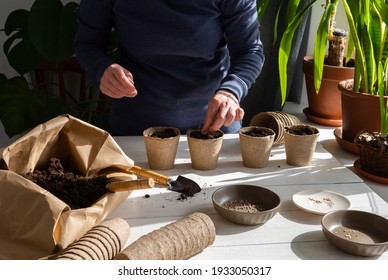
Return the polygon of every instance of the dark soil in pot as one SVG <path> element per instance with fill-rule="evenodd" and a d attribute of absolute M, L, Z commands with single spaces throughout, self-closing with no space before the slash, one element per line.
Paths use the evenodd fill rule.
<path fill-rule="evenodd" d="M 312 126 L 306 125 L 293 125 L 295 126 L 285 128 L 287 132 L 292 134 L 299 135 L 313 135 L 318 133 L 319 132 L 317 128 Z"/>
<path fill-rule="evenodd" d="M 107 189 L 107 178 L 103 176 L 86 177 L 75 170 L 71 170 L 66 164 L 66 163 L 57 158 L 51 158 L 47 166 L 40 169 L 35 170 L 24 175 L 24 177 L 28 179 L 46 190 L 67 204 L 73 209 L 85 208 L 91 206 L 99 199 L 108 192 Z"/>
<path fill-rule="evenodd" d="M 274 134 L 273 132 L 268 129 L 256 127 L 255 127 L 248 131 L 242 132 L 245 136 L 246 135 L 253 137 L 264 137 L 269 136 Z"/>
<path fill-rule="evenodd" d="M 156 131 L 151 134 L 150 137 L 161 138 L 169 138 L 174 137 L 178 135 L 174 129 L 170 128 L 166 128 L 166 129 L 160 131 Z"/>
<path fill-rule="evenodd" d="M 356 136 L 354 142 L 359 149 L 359 153 L 360 157 L 359 161 L 361 169 L 371 174 L 382 177 L 388 178 L 388 144 L 387 137 L 382 137 L 380 133 L 376 132 L 362 132 Z"/>
<path fill-rule="evenodd" d="M 355 139 L 355 144 L 362 145 L 366 145 L 371 147 L 377 149 L 382 152 L 387 152 L 388 150 L 388 141 L 387 137 L 382 137 L 380 133 L 374 132 L 363 132 L 358 135 Z"/>
<path fill-rule="evenodd" d="M 192 131 L 189 136 L 193 138 L 200 139 L 213 139 L 218 138 L 223 136 L 222 133 L 223 132 L 217 131 L 213 132 L 209 132 L 205 134 L 203 133 L 199 130 L 194 130 L 196 131 Z"/>

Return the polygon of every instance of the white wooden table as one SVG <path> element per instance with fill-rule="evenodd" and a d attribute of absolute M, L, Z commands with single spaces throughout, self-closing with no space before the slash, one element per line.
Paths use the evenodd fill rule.
<path fill-rule="evenodd" d="M 192 168 L 185 134 L 181 137 L 174 169 L 159 172 L 173 178 L 180 174 L 193 179 L 201 185 L 202 191 L 194 196 L 185 200 L 179 200 L 179 194 L 158 188 L 132 192 L 126 201 L 121 205 L 108 217 L 121 217 L 127 220 L 131 228 L 131 234 L 126 246 L 141 236 L 172 222 L 184 216 L 198 211 L 208 214 L 214 222 L 217 234 L 215 243 L 191 259 L 254 259 L 277 260 L 308 259 L 312 260 L 327 259 L 368 259 L 347 254 L 340 251 L 327 242 L 322 232 L 320 222 L 322 216 L 303 211 L 294 205 L 291 199 L 293 194 L 302 190 L 315 189 L 334 191 L 346 196 L 351 202 L 351 208 L 376 213 L 388 218 L 388 204 L 382 197 L 388 198 L 388 186 L 380 185 L 375 186 L 381 196 L 372 190 L 359 176 L 352 172 L 351 164 L 355 156 L 342 151 L 335 142 L 331 128 L 321 128 L 320 141 L 317 146 L 311 166 L 307 167 L 293 167 L 286 164 L 284 145 L 279 145 L 272 148 L 271 156 L 267 167 L 260 169 L 245 168 L 242 164 L 238 135 L 234 134 L 225 135 L 217 169 L 210 171 L 199 171 Z M 233 224 L 217 214 L 212 205 L 211 196 L 217 188 L 231 184 L 247 184 L 263 186 L 276 192 L 282 200 L 280 211 L 264 225 L 256 226 L 245 226 Z M 116 137 L 115 139 L 126 154 L 134 160 L 136 165 L 148 168 L 143 137 Z M 341 156 L 339 160 L 326 150 L 324 146 L 336 151 Z M 388 252 L 380 256 L 371 259 L 388 259 Z"/>

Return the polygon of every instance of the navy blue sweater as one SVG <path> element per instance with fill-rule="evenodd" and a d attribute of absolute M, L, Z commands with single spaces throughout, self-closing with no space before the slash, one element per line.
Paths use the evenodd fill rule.
<path fill-rule="evenodd" d="M 112 109 L 110 115 L 111 133 L 115 135 L 141 135 L 143 130 L 151 126 L 177 126 L 184 134 L 188 128 L 202 127 L 209 101 L 216 91 L 221 88 L 233 91 L 239 100 L 245 97 L 249 88 L 261 71 L 264 59 L 257 18 L 256 0 L 81 0 L 79 8 L 79 17 L 78 30 L 74 43 L 77 59 L 90 75 L 93 80 L 98 84 L 106 67 L 113 63 L 106 54 L 108 36 L 113 26 L 117 31 L 121 56 L 120 64 L 132 73 L 138 94 L 135 98 L 112 99 Z M 241 126 L 240 122 L 235 122 L 231 127 L 222 129 L 226 132 L 237 132 Z"/>

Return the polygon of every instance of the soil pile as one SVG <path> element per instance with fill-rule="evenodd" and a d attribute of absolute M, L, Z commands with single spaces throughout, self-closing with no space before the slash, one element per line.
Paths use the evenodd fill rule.
<path fill-rule="evenodd" d="M 56 158 L 51 158 L 47 167 L 25 174 L 24 177 L 30 180 L 48 191 L 67 204 L 73 209 L 85 208 L 91 206 L 107 192 L 106 186 L 108 182 L 106 176 L 96 176 L 86 177 L 74 170 L 65 169 L 60 159 Z"/>

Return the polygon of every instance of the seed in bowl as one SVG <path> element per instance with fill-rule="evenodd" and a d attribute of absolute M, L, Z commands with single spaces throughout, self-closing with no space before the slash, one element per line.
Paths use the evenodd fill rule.
<path fill-rule="evenodd" d="M 230 200 L 221 205 L 226 209 L 234 211 L 251 213 L 255 213 L 267 210 L 263 204 L 254 202 L 249 200 Z"/>

